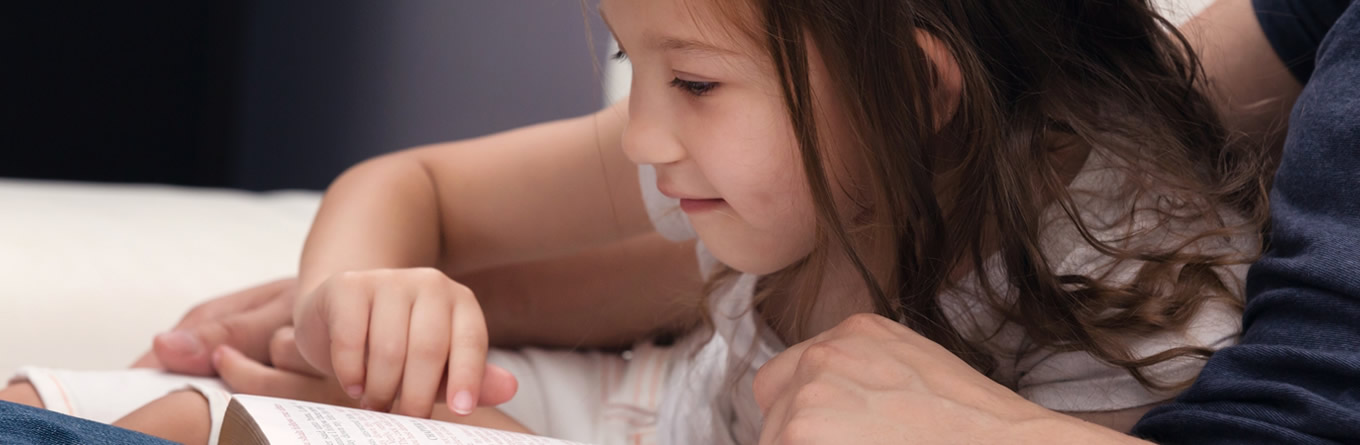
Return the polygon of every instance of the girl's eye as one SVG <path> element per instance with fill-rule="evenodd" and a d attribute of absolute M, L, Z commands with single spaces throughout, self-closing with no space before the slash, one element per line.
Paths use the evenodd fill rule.
<path fill-rule="evenodd" d="M 679 89 L 689 94 L 697 97 L 706 95 L 719 85 L 717 82 L 699 82 L 683 80 L 679 78 L 676 78 L 669 83 L 674 87 Z"/>
<path fill-rule="evenodd" d="M 611 56 L 611 59 L 617 61 L 626 61 L 628 58 L 627 54 L 624 51 L 620 50 L 615 53 L 615 54 Z"/>

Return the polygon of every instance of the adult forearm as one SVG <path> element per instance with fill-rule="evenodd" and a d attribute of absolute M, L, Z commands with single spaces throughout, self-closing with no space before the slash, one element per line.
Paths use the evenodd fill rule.
<path fill-rule="evenodd" d="M 1019 423 L 1002 435 L 1008 437 L 995 437 L 991 443 L 1036 444 L 1098 444 L 1121 445 L 1153 445 L 1153 443 L 1098 425 L 1072 417 L 1056 415 L 1052 417 Z"/>

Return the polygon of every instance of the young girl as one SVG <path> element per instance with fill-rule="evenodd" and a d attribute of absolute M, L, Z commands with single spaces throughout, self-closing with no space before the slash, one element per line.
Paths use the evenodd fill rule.
<path fill-rule="evenodd" d="M 1045 1 L 603 0 L 599 7 L 635 72 L 629 101 L 596 115 L 457 144 L 421 149 L 369 161 L 345 174 L 329 190 L 304 254 L 294 315 L 298 360 L 334 377 L 325 393 L 286 394 L 423 416 L 445 409 L 465 415 L 505 379 L 487 361 L 509 370 L 522 385 L 497 425 L 594 443 L 757 443 L 763 422 L 751 388 L 756 370 L 778 353 L 863 312 L 893 320 L 943 346 L 979 371 L 1043 407 L 1087 418 L 1120 431 L 1194 379 L 1204 357 L 1236 340 L 1244 266 L 1257 253 L 1264 212 L 1263 158 L 1229 144 L 1209 101 L 1196 90 L 1199 69 L 1193 54 L 1146 0 Z M 617 346 L 637 342 L 629 352 L 488 351 L 488 345 Z M 247 362 L 228 350 L 217 361 L 227 379 Z M 684 240 L 691 229 L 700 242 L 696 248 L 660 239 Z"/>

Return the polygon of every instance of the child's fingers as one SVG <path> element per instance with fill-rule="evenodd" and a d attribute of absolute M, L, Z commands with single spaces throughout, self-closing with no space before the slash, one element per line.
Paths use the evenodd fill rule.
<path fill-rule="evenodd" d="M 517 391 L 518 382 L 514 375 L 509 371 L 493 364 L 488 363 L 483 374 L 482 390 L 478 400 L 480 406 L 496 406 L 510 401 Z"/>
<path fill-rule="evenodd" d="M 484 316 L 472 293 L 464 287 L 458 286 L 455 292 L 459 293 L 454 299 L 455 303 L 452 314 L 453 319 L 448 377 L 447 401 L 451 411 L 463 415 L 469 415 L 478 404 L 488 347 L 487 329 Z"/>
<path fill-rule="evenodd" d="M 484 407 L 494 407 L 509 402 L 517 392 L 518 386 L 518 380 L 509 370 L 488 362 L 484 369 L 481 392 L 478 396 L 478 405 Z M 438 390 L 435 394 L 435 400 L 447 400 L 447 374 L 444 374 L 440 381 Z"/>
<path fill-rule="evenodd" d="M 395 413 L 422 418 L 430 417 L 449 356 L 449 336 L 444 334 L 451 331 L 451 314 L 452 306 L 449 300 L 439 296 L 423 295 L 416 300 L 412 308 L 406 362 L 401 385 L 401 396 Z"/>
<path fill-rule="evenodd" d="M 277 329 L 270 343 L 270 363 L 277 369 L 318 377 L 325 376 L 309 364 L 301 355 L 296 344 L 294 327 L 289 326 Z"/>
<path fill-rule="evenodd" d="M 370 313 L 372 302 L 372 294 L 357 286 L 332 286 L 329 281 L 323 288 L 326 295 L 319 295 L 319 303 L 325 305 L 321 310 L 325 316 L 327 332 L 330 340 L 330 350 L 332 370 L 339 384 L 350 397 L 357 399 L 364 393 L 364 387 L 366 371 L 366 350 Z"/>
<path fill-rule="evenodd" d="M 370 317 L 368 341 L 368 353 L 366 381 L 360 407 L 381 411 L 388 411 L 400 383 L 406 359 L 409 326 L 414 296 L 398 288 L 390 291 L 383 291 L 374 296 L 372 313 Z"/>

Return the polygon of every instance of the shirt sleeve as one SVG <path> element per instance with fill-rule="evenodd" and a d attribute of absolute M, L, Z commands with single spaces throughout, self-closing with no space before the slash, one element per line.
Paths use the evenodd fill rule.
<path fill-rule="evenodd" d="M 1306 84 L 1314 71 L 1316 52 L 1323 39 L 1340 16 L 1352 2 L 1352 0 L 1252 0 L 1257 17 L 1268 40 L 1280 58 L 1300 82 Z"/>

